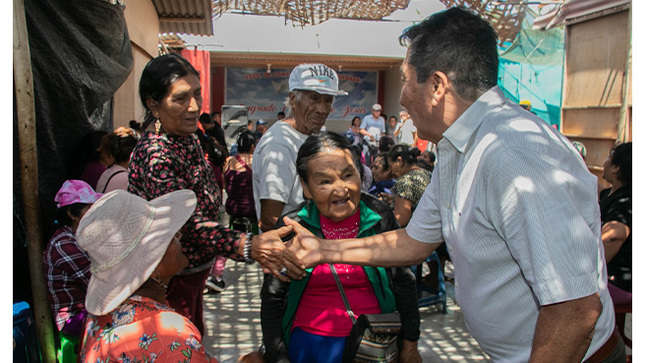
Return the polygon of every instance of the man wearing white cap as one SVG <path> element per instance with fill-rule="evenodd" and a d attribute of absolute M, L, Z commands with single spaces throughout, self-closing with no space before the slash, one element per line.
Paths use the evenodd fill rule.
<path fill-rule="evenodd" d="M 253 156 L 253 191 L 259 227 L 264 231 L 271 230 L 280 215 L 304 201 L 302 189 L 296 171 L 296 158 L 299 149 L 309 135 L 320 132 L 331 110 L 335 96 L 344 96 L 348 93 L 339 89 L 337 72 L 325 65 L 321 64 L 301 64 L 294 68 L 289 77 L 289 93 L 286 105 L 289 109 L 287 117 L 275 123 L 264 135 L 258 144 Z"/>
<path fill-rule="evenodd" d="M 382 134 L 385 134 L 385 119 L 381 116 L 382 110 L 381 104 L 375 103 L 372 107 L 371 114 L 369 114 L 364 117 L 360 127 L 360 133 L 365 136 L 371 141 L 378 141 L 378 140 Z"/>

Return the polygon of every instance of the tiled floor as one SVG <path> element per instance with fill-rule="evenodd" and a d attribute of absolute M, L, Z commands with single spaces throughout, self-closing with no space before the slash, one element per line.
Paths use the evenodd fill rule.
<path fill-rule="evenodd" d="M 259 294 L 262 281 L 262 273 L 258 264 L 250 265 L 228 261 L 224 276 L 227 286 L 226 290 L 220 294 L 205 294 L 205 311 L 206 333 L 203 343 L 206 349 L 217 357 L 223 363 L 236 362 L 239 356 L 258 348 L 261 340 L 260 313 L 260 299 Z M 443 315 L 437 307 L 421 307 L 421 337 L 419 343 L 419 350 L 425 362 L 490 362 L 488 358 L 482 351 L 465 327 L 460 309 L 454 302 L 454 293 L 451 285 L 447 284 L 448 299 L 447 314 Z"/>

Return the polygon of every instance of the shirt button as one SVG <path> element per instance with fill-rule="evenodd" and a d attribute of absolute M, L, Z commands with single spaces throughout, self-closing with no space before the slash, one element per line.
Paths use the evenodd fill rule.
<path fill-rule="evenodd" d="M 460 211 L 458 214 L 458 215 L 460 218 L 462 214 L 461 213 Z"/>

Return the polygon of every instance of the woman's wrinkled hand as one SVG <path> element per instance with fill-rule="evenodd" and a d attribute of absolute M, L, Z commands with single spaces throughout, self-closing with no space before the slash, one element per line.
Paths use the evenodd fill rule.
<path fill-rule="evenodd" d="M 284 243 L 281 238 L 286 236 L 293 231 L 293 227 L 289 226 L 285 226 L 278 229 L 265 232 L 258 236 L 254 236 L 252 243 L 251 256 L 254 260 L 261 264 L 265 273 L 272 273 L 275 277 L 284 282 L 288 282 L 292 279 L 299 280 L 306 276 L 305 266 L 288 247 L 291 243 Z"/>
<path fill-rule="evenodd" d="M 296 237 L 293 238 L 289 249 L 302 261 L 306 267 L 313 267 L 321 263 L 322 263 L 322 255 L 320 249 L 321 239 L 315 236 L 308 230 L 295 221 L 285 216 L 284 220 L 286 225 L 292 227 Z"/>

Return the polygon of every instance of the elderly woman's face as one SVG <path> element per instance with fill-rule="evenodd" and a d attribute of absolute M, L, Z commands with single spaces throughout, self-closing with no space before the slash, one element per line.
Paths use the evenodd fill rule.
<path fill-rule="evenodd" d="M 344 220 L 354 214 L 359 207 L 361 191 L 361 183 L 359 174 L 349 150 L 333 149 L 324 149 L 308 161 L 308 183 L 301 180 L 303 187 L 304 193 L 307 198 L 313 200 L 322 215 L 336 222 Z"/>
<path fill-rule="evenodd" d="M 198 77 L 191 73 L 176 80 L 171 86 L 167 95 L 162 99 L 160 103 L 153 103 L 150 108 L 154 116 L 159 118 L 163 129 L 167 134 L 182 136 L 188 136 L 196 131 L 202 103 L 201 88 Z"/>

